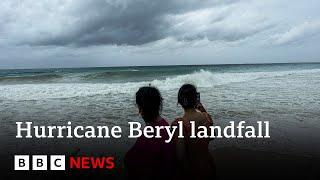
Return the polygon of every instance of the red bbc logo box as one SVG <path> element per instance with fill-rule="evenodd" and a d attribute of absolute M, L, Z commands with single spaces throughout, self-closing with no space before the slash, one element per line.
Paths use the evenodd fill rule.
<path fill-rule="evenodd" d="M 65 156 L 63 155 L 49 155 L 51 156 L 43 155 L 31 155 L 33 156 L 25 155 L 15 155 L 14 158 L 14 170 L 61 170 L 65 170 Z M 49 164 L 49 169 L 48 167 Z"/>

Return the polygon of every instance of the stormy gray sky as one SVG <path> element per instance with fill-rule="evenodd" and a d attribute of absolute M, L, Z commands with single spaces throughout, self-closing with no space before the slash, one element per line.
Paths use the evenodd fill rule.
<path fill-rule="evenodd" d="M 0 68 L 35 68 L 58 67 L 112 66 L 151 65 L 196 64 L 257 63 L 292 62 L 320 62 L 320 25 L 319 0 L 209 0 L 67 0 L 1 0 L 0 5 Z"/>

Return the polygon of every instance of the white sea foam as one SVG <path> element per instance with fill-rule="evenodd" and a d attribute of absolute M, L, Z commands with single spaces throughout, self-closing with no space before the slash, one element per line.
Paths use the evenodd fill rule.
<path fill-rule="evenodd" d="M 158 80 L 138 82 L 116 83 L 102 84 L 104 83 L 66 83 L 44 84 L 28 84 L 6 85 L 0 85 L 0 100 L 34 100 L 56 98 L 67 98 L 100 95 L 116 95 L 120 93 L 133 94 L 139 87 L 150 84 L 155 86 L 162 90 L 171 90 L 178 89 L 183 83 L 191 83 L 199 87 L 211 87 L 233 83 L 237 83 L 260 79 L 263 78 L 271 78 L 284 76 L 298 74 L 305 74 L 320 73 L 320 69 L 314 69 L 310 70 L 283 71 L 269 72 L 256 72 L 234 73 L 216 73 L 203 70 L 189 74 L 170 77 L 162 80 Z"/>
<path fill-rule="evenodd" d="M 257 79 L 264 78 L 268 78 L 299 74 L 320 73 L 320 69 L 312 69 L 310 70 L 305 70 L 287 71 L 265 72 L 255 72 L 233 73 L 216 73 L 208 71 L 202 70 L 191 74 L 181 75 L 173 77 L 169 77 L 164 80 L 155 80 L 151 81 L 151 84 L 160 87 L 168 89 L 173 88 L 177 88 L 185 83 L 190 83 L 195 85 L 198 87 L 213 87 L 219 85 L 234 83 L 244 82 Z"/>

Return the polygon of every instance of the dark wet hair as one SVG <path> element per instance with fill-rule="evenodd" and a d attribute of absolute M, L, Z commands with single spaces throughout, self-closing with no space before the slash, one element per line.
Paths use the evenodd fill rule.
<path fill-rule="evenodd" d="M 195 86 L 191 84 L 185 84 L 179 89 L 178 96 L 178 102 L 184 109 L 188 109 L 195 108 L 197 104 L 197 90 Z"/>
<path fill-rule="evenodd" d="M 146 122 L 151 122 L 153 121 L 159 116 L 162 109 L 162 97 L 158 89 L 154 87 L 150 86 L 145 86 L 147 87 L 141 87 L 136 93 L 136 103 L 141 113 L 142 117 L 145 121 Z"/>

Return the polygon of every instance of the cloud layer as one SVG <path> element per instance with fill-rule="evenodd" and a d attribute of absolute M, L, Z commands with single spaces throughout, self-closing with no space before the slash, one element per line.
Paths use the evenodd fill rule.
<path fill-rule="evenodd" d="M 301 1 L 277 0 L 163 0 L 48 0 L 1 0 L 0 5 L 0 67 L 11 65 L 14 60 L 25 63 L 46 59 L 52 63 L 68 59 L 91 59 L 91 61 L 100 61 L 105 58 L 106 65 L 111 61 L 107 59 L 118 59 L 121 64 L 135 64 L 128 60 L 133 58 L 133 54 L 141 53 L 136 59 L 161 59 L 160 55 L 154 55 L 155 50 L 162 56 L 171 56 L 178 48 L 180 53 L 188 54 L 192 52 L 192 56 L 204 59 L 202 63 L 224 63 L 221 59 L 237 59 L 240 55 L 244 59 L 259 58 L 268 52 L 276 52 L 269 57 L 282 58 L 289 61 L 297 50 L 293 45 L 299 45 L 305 48 L 299 50 L 302 58 L 310 55 L 313 60 L 319 57 L 313 53 L 315 48 L 319 48 L 320 16 L 318 9 L 320 5 L 319 0 Z M 183 64 L 182 60 L 188 59 L 186 55 L 179 58 L 172 57 L 177 64 Z M 208 61 L 213 58 L 212 52 L 221 52 L 215 62 Z M 251 52 L 247 54 L 238 54 L 242 52 Z M 239 60 L 240 64 L 245 60 Z M 229 56 L 232 51 L 233 57 Z M 62 67 L 64 63 L 60 63 Z"/>
<path fill-rule="evenodd" d="M 272 37 L 274 43 L 279 45 L 293 43 L 297 42 L 302 41 L 320 33 L 320 21 L 315 21 L 313 22 L 305 22 L 289 29 L 288 31 L 281 34 L 277 34 L 273 36 Z"/>
<path fill-rule="evenodd" d="M 176 1 L 168 0 L 159 1 L 139 0 L 123 0 L 119 1 L 107 0 L 102 0 L 88 1 L 84 0 L 70 1 L 33 1 L 29 0 L 23 1 L 10 0 L 4 2 L 1 7 L 2 11 L 1 17 L 2 33 L 11 38 L 14 43 L 24 43 L 36 45 L 98 45 L 102 44 L 131 45 L 139 45 L 151 42 L 165 38 L 170 35 L 168 31 L 173 25 L 167 17 L 171 15 L 181 14 L 209 6 L 221 5 L 207 0 L 199 2 L 195 0 Z M 226 5 L 234 1 L 227 1 Z"/>
<path fill-rule="evenodd" d="M 5 1 L 1 8 L 5 10 L 1 13 L 2 34 L 6 35 L 12 43 L 36 45 L 55 45 L 59 46 L 70 45 L 82 46 L 99 45 L 140 45 L 171 37 L 179 41 L 187 41 L 203 39 L 207 39 L 211 41 L 219 40 L 226 41 L 234 41 L 245 38 L 261 31 L 266 30 L 270 25 L 265 17 L 256 14 L 256 9 L 252 12 L 247 9 L 244 11 L 249 2 L 244 2 L 233 0 L 223 1 L 201 0 L 164 0 L 160 1 L 140 0 L 122 0 L 118 1 L 106 0 L 85 1 L 87 0 L 69 1 L 30 1 L 32 0 L 20 1 Z"/>

